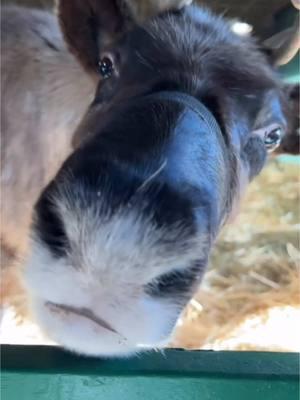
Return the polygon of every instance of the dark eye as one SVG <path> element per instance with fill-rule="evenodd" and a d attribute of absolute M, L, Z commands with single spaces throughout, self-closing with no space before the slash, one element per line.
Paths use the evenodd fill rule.
<path fill-rule="evenodd" d="M 108 78 L 113 74 L 114 70 L 114 63 L 112 57 L 109 55 L 104 55 L 100 60 L 98 64 L 99 71 L 101 75 L 104 79 Z"/>
<path fill-rule="evenodd" d="M 264 139 L 264 143 L 266 147 L 267 151 L 271 152 L 272 151 L 273 151 L 280 145 L 282 137 L 282 128 L 280 127 L 276 127 L 276 128 L 266 132 L 265 135 Z"/>

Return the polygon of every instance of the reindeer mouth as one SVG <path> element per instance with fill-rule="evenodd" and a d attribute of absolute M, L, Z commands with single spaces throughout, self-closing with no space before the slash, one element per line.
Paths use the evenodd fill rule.
<path fill-rule="evenodd" d="M 118 335 L 123 337 L 120 333 L 115 330 L 111 325 L 101 318 L 97 316 L 90 310 L 84 307 L 80 308 L 73 307 L 68 305 L 58 304 L 50 302 L 46 302 L 45 305 L 52 311 L 58 313 L 63 312 L 67 314 L 73 314 L 87 319 L 91 321 L 97 325 L 98 326 Z"/>

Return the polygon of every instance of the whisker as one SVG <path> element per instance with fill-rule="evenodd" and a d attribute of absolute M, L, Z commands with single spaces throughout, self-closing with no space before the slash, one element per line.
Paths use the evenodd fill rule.
<path fill-rule="evenodd" d="M 47 302 L 46 305 L 47 305 L 58 310 L 62 310 L 68 313 L 72 313 L 86 318 L 92 321 L 98 325 L 108 330 L 121 336 L 125 339 L 127 339 L 125 337 L 115 330 L 112 326 L 102 319 L 94 314 L 92 311 L 84 307 L 79 309 L 72 306 L 57 304 L 51 302 Z"/>
<path fill-rule="evenodd" d="M 165 168 L 167 164 L 167 160 L 165 160 L 162 164 L 153 174 L 149 176 L 137 190 L 136 193 L 140 192 L 141 191 L 157 176 L 158 176 L 161 171 Z"/>

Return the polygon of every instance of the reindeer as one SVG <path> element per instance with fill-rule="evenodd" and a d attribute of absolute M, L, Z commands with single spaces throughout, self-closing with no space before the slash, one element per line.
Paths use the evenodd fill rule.
<path fill-rule="evenodd" d="M 2 197 L 1 210 L 1 268 L 12 265 L 15 261 L 24 257 L 28 244 L 28 232 L 30 224 L 32 208 L 42 190 L 54 175 L 62 163 L 72 150 L 71 141 L 74 130 L 92 100 L 98 83 L 101 78 L 99 74 L 92 77 L 86 73 L 67 48 L 62 36 L 57 19 L 53 13 L 49 12 L 13 6 L 2 8 L 1 18 L 2 42 L 1 72 L 1 140 L 2 144 L 1 163 L 1 193 Z M 127 0 L 127 15 L 133 15 L 140 22 L 163 10 L 181 7 L 190 0 L 157 0 L 145 1 Z"/>
<path fill-rule="evenodd" d="M 243 189 L 263 168 L 268 150 L 277 147 L 289 124 L 288 96 L 270 60 L 252 38 L 240 37 L 232 32 L 227 21 L 199 7 L 189 6 L 176 11 L 163 13 L 147 21 L 138 22 L 112 0 L 60 0 L 58 4 L 58 16 L 65 41 L 71 53 L 66 48 L 54 17 L 47 13 L 10 8 L 5 11 L 4 42 L 6 49 L 4 83 L 5 109 L 3 114 L 2 217 L 2 241 L 9 256 L 26 250 L 33 203 L 37 201 L 33 215 L 30 250 L 24 276 L 34 315 L 48 335 L 66 348 L 85 354 L 113 356 L 130 354 L 141 348 L 154 346 L 165 341 L 172 330 L 180 313 L 201 281 L 211 249 L 221 228 L 233 212 Z M 32 44 L 26 60 L 22 56 L 26 47 L 22 40 Z M 68 158 L 73 142 L 74 151 Z M 15 65 L 21 69 L 16 73 Z"/>

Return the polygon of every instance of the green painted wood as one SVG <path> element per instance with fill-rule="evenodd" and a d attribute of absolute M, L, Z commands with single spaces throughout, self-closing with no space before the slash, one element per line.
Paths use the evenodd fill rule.
<path fill-rule="evenodd" d="M 276 160 L 280 163 L 287 164 L 291 164 L 297 166 L 295 165 L 300 165 L 300 156 L 296 155 L 288 155 L 285 154 L 277 156 Z"/>
<path fill-rule="evenodd" d="M 109 399 L 136 400 L 140 399 L 169 400 L 199 400 L 298 400 L 299 386 L 299 355 L 294 353 L 228 352 L 167 350 L 162 353 L 150 352 L 141 356 L 120 360 L 105 360 L 75 356 L 55 347 L 39 346 L 14 346 L 4 345 L 1 352 L 2 369 L 1 392 L 2 400 L 88 400 Z"/>

